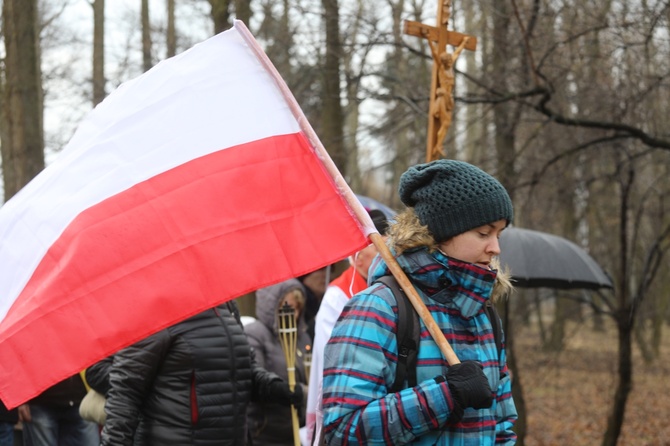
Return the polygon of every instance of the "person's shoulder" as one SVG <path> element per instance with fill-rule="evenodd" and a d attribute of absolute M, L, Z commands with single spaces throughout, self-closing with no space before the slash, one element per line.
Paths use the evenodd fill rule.
<path fill-rule="evenodd" d="M 361 308 L 376 309 L 385 312 L 392 312 L 392 308 L 396 305 L 396 300 L 392 290 L 386 285 L 380 282 L 374 282 L 364 290 L 354 295 L 345 306 L 348 308 Z"/>
<path fill-rule="evenodd" d="M 352 297 L 366 296 L 369 298 L 375 297 L 387 301 L 389 301 L 388 297 L 393 295 L 393 293 L 389 286 L 381 281 L 379 277 L 371 282 L 368 287 L 358 293 Z"/>
<path fill-rule="evenodd" d="M 244 331 L 248 337 L 251 337 L 259 339 L 263 339 L 271 336 L 271 332 L 269 328 L 259 320 L 256 319 L 251 321 L 244 325 Z"/>
<path fill-rule="evenodd" d="M 347 295 L 342 289 L 337 286 L 330 285 L 327 289 L 322 300 L 317 316 L 318 318 L 318 313 L 322 313 L 322 309 L 332 310 L 335 309 L 340 310 L 349 299 Z"/>
<path fill-rule="evenodd" d="M 241 315 L 240 318 L 241 322 L 245 327 L 257 321 L 257 320 L 255 317 L 246 315 Z"/>
<path fill-rule="evenodd" d="M 372 344 L 386 345 L 397 324 L 397 313 L 395 300 L 391 291 L 384 284 L 373 284 L 365 290 L 356 294 L 348 301 L 334 327 L 331 338 L 337 338 L 339 343 L 357 343 L 359 339 Z"/>
<path fill-rule="evenodd" d="M 336 298 L 337 297 L 342 296 L 346 296 L 346 294 L 344 290 L 338 285 L 334 284 L 331 283 L 326 289 L 326 290 L 324 294 L 323 300 Z"/>
<path fill-rule="evenodd" d="M 246 333 L 257 331 L 266 326 L 259 320 L 255 318 L 251 318 L 246 320 L 246 323 L 243 324 L 245 332 L 248 332 Z"/>

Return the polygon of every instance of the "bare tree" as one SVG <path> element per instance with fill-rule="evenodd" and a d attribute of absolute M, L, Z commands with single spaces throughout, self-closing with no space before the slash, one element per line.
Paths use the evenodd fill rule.
<path fill-rule="evenodd" d="M 623 424 L 626 403 L 631 389 L 633 369 L 631 339 L 637 310 L 648 294 L 662 264 L 660 260 L 668 248 L 668 218 L 664 215 L 645 236 L 635 228 L 644 228 L 650 220 L 653 207 L 644 199 L 646 187 L 640 179 L 641 173 L 648 170 L 651 157 L 658 158 L 658 149 L 667 151 L 668 143 L 650 110 L 659 111 L 658 97 L 666 97 L 664 85 L 668 83 L 668 64 L 659 58 L 665 51 L 658 44 L 654 29 L 659 20 L 666 20 L 665 12 L 643 5 L 606 2 L 595 5 L 588 15 L 577 14 L 577 4 L 552 11 L 552 4 L 543 5 L 546 9 L 537 15 L 538 2 L 512 2 L 519 34 L 524 35 L 525 63 L 531 72 L 530 82 L 503 85 L 490 83 L 485 96 L 493 103 L 513 101 L 523 108 L 514 119 L 515 151 L 506 155 L 505 160 L 513 157 L 524 165 L 522 178 L 517 183 L 515 197 L 523 196 L 525 185 L 537 210 L 524 213 L 524 222 L 536 225 L 540 229 L 553 228 L 582 244 L 588 241 L 594 255 L 603 260 L 616 277 L 614 299 L 604 294 L 603 307 L 594 309 L 614 316 L 618 338 L 618 381 L 603 445 L 616 445 Z M 528 31 L 534 17 L 543 17 L 541 40 Z M 574 206 L 588 190 L 589 202 L 595 203 L 590 212 L 584 212 L 587 206 Z M 632 30 L 623 24 L 633 20 L 645 23 L 644 30 Z M 507 59 L 506 75 L 516 77 L 513 59 Z M 595 165 L 606 166 L 610 171 L 598 172 Z M 519 146 L 528 148 L 520 159 Z M 661 184 L 657 180 L 652 186 L 657 190 Z M 652 62 L 642 56 L 653 54 Z M 602 215 L 596 219 L 592 218 L 596 212 Z M 531 143 L 539 148 L 531 151 Z"/>
<path fill-rule="evenodd" d="M 176 55 L 176 48 L 177 40 L 176 36 L 175 15 L 175 0 L 167 0 L 167 27 L 166 31 L 167 53 L 167 57 L 171 57 Z"/>
<path fill-rule="evenodd" d="M 396 208 L 401 206 L 397 191 L 399 176 L 409 165 L 425 161 L 425 153 L 431 72 L 429 52 L 425 40 L 412 37 L 412 44 L 407 51 L 402 30 L 405 10 L 407 2 L 403 0 L 386 0 L 392 20 L 391 28 L 380 41 L 378 45 L 388 46 L 384 63 L 374 74 L 379 78 L 380 88 L 369 93 L 387 107 L 385 114 L 371 130 L 372 134 L 379 137 L 384 146 L 384 157 L 387 162 L 388 186 L 386 191 L 389 203 Z M 424 8 L 421 2 L 412 1 L 408 18 L 418 21 L 423 21 Z"/>
<path fill-rule="evenodd" d="M 235 0 L 234 4 L 235 10 L 236 19 L 240 20 L 248 26 L 250 22 L 252 14 L 251 5 L 251 0 Z"/>
<path fill-rule="evenodd" d="M 360 121 L 360 106 L 365 99 L 362 83 L 365 75 L 364 69 L 374 47 L 374 43 L 378 38 L 378 30 L 377 21 L 365 8 L 375 7 L 362 0 L 358 0 L 353 6 L 348 23 L 342 23 L 341 39 L 342 43 L 342 62 L 345 79 L 346 104 L 343 109 L 344 121 L 344 142 L 343 146 L 346 151 L 347 165 L 346 169 L 348 183 L 354 191 L 363 191 L 363 176 L 359 164 L 362 160 L 358 148 L 358 141 Z"/>
<path fill-rule="evenodd" d="M 105 61 L 105 0 L 94 0 L 92 4 L 94 16 L 93 33 L 93 104 L 94 106 L 101 102 L 106 96 L 105 87 L 106 83 L 104 67 Z"/>
<path fill-rule="evenodd" d="M 141 20 L 142 42 L 143 68 L 144 71 L 148 71 L 153 66 L 152 55 L 152 48 L 151 31 L 149 7 L 149 0 L 141 0 Z"/>
<path fill-rule="evenodd" d="M 214 29 L 215 35 L 229 28 L 230 24 L 229 22 L 230 18 L 229 14 L 230 0 L 208 0 L 211 6 L 211 11 L 210 13 L 214 23 Z"/>
<path fill-rule="evenodd" d="M 2 159 L 5 199 L 10 198 L 44 168 L 43 107 L 38 30 L 37 0 L 4 0 L 2 10 L 4 27 L 5 57 L 5 77 L 3 103 Z"/>
<path fill-rule="evenodd" d="M 323 12 L 323 19 L 325 26 L 325 55 L 322 73 L 323 93 L 322 99 L 323 103 L 320 128 L 321 132 L 319 136 L 334 162 L 345 178 L 347 177 L 347 167 L 346 152 L 344 144 L 344 120 L 341 99 L 340 77 L 341 73 L 340 69 L 342 53 L 339 30 L 339 5 L 338 0 L 322 0 Z"/>

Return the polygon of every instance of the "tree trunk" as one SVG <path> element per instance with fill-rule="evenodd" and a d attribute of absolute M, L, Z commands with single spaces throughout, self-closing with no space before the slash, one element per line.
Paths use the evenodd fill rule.
<path fill-rule="evenodd" d="M 345 138 L 344 144 L 347 154 L 347 163 L 348 181 L 351 188 L 355 191 L 361 191 L 363 183 L 358 161 L 359 156 L 358 152 L 357 137 L 359 129 L 359 95 L 361 84 L 360 67 L 356 67 L 353 57 L 353 52 L 344 52 L 342 59 L 346 81 L 345 92 L 346 90 L 347 105 L 344 112 Z M 362 0 L 357 0 L 356 4 L 357 10 L 352 28 L 352 36 L 360 34 L 360 28 L 363 15 L 364 6 Z M 352 37 L 351 41 L 352 47 L 354 41 Z M 345 46 L 348 42 L 343 42 Z"/>
<path fill-rule="evenodd" d="M 2 142 L 2 161 L 5 195 L 5 201 L 10 198 L 44 168 L 43 105 L 43 97 L 41 81 L 40 54 L 37 19 L 37 0 L 4 0 L 3 5 L 3 15 L 5 50 L 5 70 L 6 81 L 4 87 L 3 119 L 6 132 L 2 135 L 6 138 Z"/>
<path fill-rule="evenodd" d="M 176 55 L 176 36 L 175 13 L 175 0 L 167 0 L 167 33 L 166 37 L 167 51 L 167 58 L 172 57 Z"/>
<path fill-rule="evenodd" d="M 627 303 L 632 300 L 629 295 L 629 261 L 628 252 L 629 248 L 628 241 L 630 237 L 628 215 L 630 210 L 629 203 L 635 173 L 631 166 L 630 167 L 621 171 L 620 190 L 621 203 L 619 211 L 620 215 L 618 236 L 619 240 L 619 265 L 617 289 L 618 294 L 617 299 L 616 325 L 618 330 L 618 381 L 613 403 L 607 423 L 607 427 L 603 439 L 602 446 L 616 446 L 623 424 L 626 402 L 632 386 L 632 335 L 634 316 L 634 308 Z"/>
<path fill-rule="evenodd" d="M 248 26 L 252 15 L 251 6 L 251 0 L 235 0 L 234 5 L 235 9 L 235 13 L 236 19 L 240 20 Z"/>
<path fill-rule="evenodd" d="M 214 33 L 217 34 L 229 28 L 229 0 L 208 0 L 211 6 L 211 10 L 210 14 L 213 20 L 214 24 Z"/>
<path fill-rule="evenodd" d="M 322 80 L 323 84 L 323 109 L 321 117 L 321 132 L 319 136 L 338 169 L 346 179 L 347 156 L 344 144 L 344 136 L 343 132 L 344 122 L 342 106 L 340 96 L 340 71 L 341 49 L 339 31 L 339 9 L 338 0 L 321 0 L 324 12 L 326 46 Z"/>
<path fill-rule="evenodd" d="M 92 98 L 94 107 L 98 104 L 106 97 L 105 88 L 105 74 L 104 69 L 105 57 L 104 52 L 105 46 L 104 42 L 105 34 L 105 0 L 94 0 L 93 5 L 94 18 L 93 35 L 93 96 Z"/>
<path fill-rule="evenodd" d="M 509 306 L 509 299 L 505 299 L 503 306 L 505 310 L 502 312 L 505 330 L 505 348 L 507 355 L 507 365 L 511 373 L 512 381 L 512 393 L 515 406 L 519 415 L 514 430 L 517 435 L 517 445 L 522 446 L 524 443 L 525 433 L 527 429 L 527 423 L 525 399 L 523 397 L 523 388 L 521 376 L 518 372 L 519 368 L 516 359 L 516 351 L 514 343 L 514 336 L 508 335 L 514 331 L 514 317 L 510 316 Z"/>
<path fill-rule="evenodd" d="M 561 352 L 564 347 L 566 321 L 568 318 L 567 314 L 569 310 L 569 302 L 565 299 L 560 297 L 560 293 L 554 290 L 554 319 L 550 327 L 550 335 L 543 347 L 545 351 L 554 352 Z"/>
<path fill-rule="evenodd" d="M 514 111 L 511 104 L 499 104 L 493 109 L 495 129 L 495 155 L 498 178 L 514 200 L 514 190 L 512 186 L 515 177 L 514 168 L 515 133 Z M 491 48 L 492 58 L 492 81 L 496 87 L 504 91 L 510 88 L 508 71 L 511 65 L 512 54 L 509 36 L 511 12 L 507 3 L 492 0 L 491 4 L 494 16 L 493 23 L 493 44 Z M 522 388 L 522 378 L 520 370 L 516 366 L 516 353 L 514 349 L 514 335 L 513 322 L 514 316 L 511 312 L 511 302 L 506 299 L 503 313 L 506 321 L 505 332 L 509 366 L 514 378 L 512 389 L 513 397 L 518 413 L 518 420 L 514 429 L 518 437 L 518 445 L 523 446 L 526 433 L 527 419 Z"/>
<path fill-rule="evenodd" d="M 619 356 L 618 381 L 613 403 L 612 410 L 608 418 L 607 427 L 603 440 L 602 446 L 616 446 L 619 438 L 624 420 L 625 410 L 628 397 L 632 388 L 632 328 L 630 320 L 630 307 L 620 312 L 617 319 Z"/>
<path fill-rule="evenodd" d="M 482 107 L 478 104 L 469 104 L 464 108 L 465 120 L 464 118 L 466 128 L 465 133 L 464 150 L 466 155 L 466 159 L 474 163 L 478 163 L 485 156 L 484 152 L 486 145 L 486 127 L 482 118 Z M 462 31 L 466 34 L 480 33 L 479 37 L 484 36 L 486 29 L 478 24 L 476 20 L 477 8 L 473 2 L 459 2 L 458 5 L 463 11 L 464 21 L 464 28 Z M 480 69 L 476 62 L 477 53 L 483 54 L 487 54 L 487 49 L 490 39 L 480 38 L 477 43 L 477 51 L 465 51 L 459 56 L 465 60 L 467 72 L 476 76 L 480 73 L 472 73 L 476 70 Z M 465 97 L 471 93 L 475 94 L 476 89 L 471 83 L 464 84 L 468 88 L 463 94 L 458 94 Z M 485 23 L 485 19 L 481 18 L 478 23 Z M 485 14 L 482 10 L 481 14 Z"/>
<path fill-rule="evenodd" d="M 426 148 L 428 105 L 429 94 L 423 92 L 430 91 L 431 68 L 424 58 L 419 63 L 419 68 L 414 70 L 410 63 L 412 56 L 403 51 L 403 21 L 406 2 L 402 0 L 393 1 L 387 0 L 391 9 L 393 42 L 394 48 L 389 54 L 387 64 L 389 68 L 390 77 L 401 80 L 401 83 L 393 82 L 390 86 L 390 96 L 395 97 L 401 97 L 407 93 L 402 82 L 413 76 L 421 82 L 421 91 L 425 98 L 425 107 L 422 106 L 421 121 L 417 121 L 417 125 L 410 128 L 402 125 L 403 117 L 395 111 L 400 111 L 400 107 L 395 107 L 389 114 L 389 126 L 392 130 L 387 142 L 389 148 L 395 152 L 390 158 L 391 171 L 390 172 L 391 184 L 388 190 L 388 196 L 391 206 L 398 208 L 402 206 L 397 193 L 400 176 L 409 166 L 418 162 L 425 162 Z M 414 19 L 419 20 L 415 12 Z M 415 144 L 418 140 L 421 144 Z"/>
<path fill-rule="evenodd" d="M 145 72 L 152 68 L 152 53 L 151 30 L 150 25 L 149 4 L 149 0 L 141 0 L 141 19 L 142 41 L 143 69 Z"/>

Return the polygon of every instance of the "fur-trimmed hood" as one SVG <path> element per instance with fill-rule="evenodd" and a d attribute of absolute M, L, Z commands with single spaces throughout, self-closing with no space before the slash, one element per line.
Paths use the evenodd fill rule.
<path fill-rule="evenodd" d="M 431 253 L 438 251 L 438 244 L 430 233 L 427 226 L 422 225 L 417 216 L 412 208 L 408 208 L 403 212 L 395 217 L 395 223 L 389 229 L 389 238 L 387 243 L 390 249 L 397 256 L 408 250 L 424 247 Z M 491 268 L 497 272 L 493 291 L 490 299 L 494 302 L 501 298 L 507 297 L 513 292 L 513 285 L 511 284 L 509 272 L 501 268 L 497 258 L 494 258 Z"/>

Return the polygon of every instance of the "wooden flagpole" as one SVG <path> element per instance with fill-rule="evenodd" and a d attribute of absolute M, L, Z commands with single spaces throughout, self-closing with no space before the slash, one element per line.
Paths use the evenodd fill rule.
<path fill-rule="evenodd" d="M 315 132 L 309 123 L 292 93 L 274 66 L 255 40 L 242 21 L 236 20 L 233 25 L 241 34 L 245 41 L 254 52 L 267 71 L 273 76 L 277 85 L 287 102 L 301 129 L 314 148 L 317 155 L 332 178 L 339 191 L 354 213 L 370 240 L 375 246 L 401 287 L 405 292 L 434 339 L 448 363 L 452 365 L 460 363 L 458 358 L 430 313 L 418 294 L 377 231 L 370 217 L 346 182 L 323 146 Z"/>

